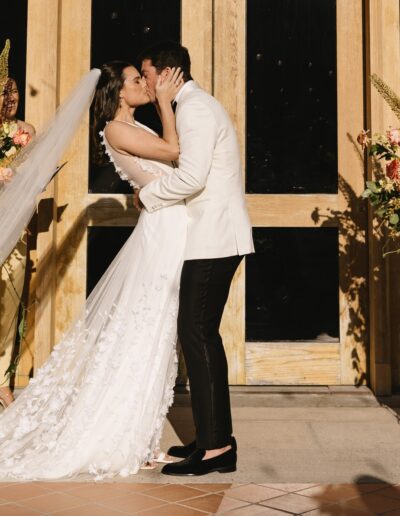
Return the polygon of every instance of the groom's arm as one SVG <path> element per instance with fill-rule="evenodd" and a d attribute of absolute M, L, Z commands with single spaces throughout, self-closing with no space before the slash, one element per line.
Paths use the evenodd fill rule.
<path fill-rule="evenodd" d="M 177 124 L 180 148 L 179 163 L 179 168 L 175 169 L 173 173 L 158 180 L 152 181 L 140 190 L 139 197 L 148 212 L 152 212 L 164 207 L 174 204 L 200 191 L 205 187 L 212 163 L 213 153 L 217 138 L 217 127 L 214 115 L 208 106 L 196 99 L 191 99 L 182 106 L 177 120 Z"/>

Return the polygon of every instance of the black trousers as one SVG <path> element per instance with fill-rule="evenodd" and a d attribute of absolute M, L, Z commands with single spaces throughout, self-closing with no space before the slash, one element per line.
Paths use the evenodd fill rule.
<path fill-rule="evenodd" d="M 178 318 L 178 334 L 185 360 L 190 384 L 193 417 L 196 430 L 196 443 L 199 448 L 210 449 L 220 448 L 229 444 L 232 431 L 232 425 L 229 394 L 227 361 L 219 329 L 220 324 L 233 276 L 243 256 L 232 256 L 225 258 L 190 260 L 184 262 L 181 279 L 180 294 L 180 304 Z"/>

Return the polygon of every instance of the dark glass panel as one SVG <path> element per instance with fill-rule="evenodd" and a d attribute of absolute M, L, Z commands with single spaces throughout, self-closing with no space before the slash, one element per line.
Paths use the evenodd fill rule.
<path fill-rule="evenodd" d="M 114 258 L 122 247 L 131 234 L 134 228 L 130 227 L 88 227 L 87 254 L 87 296 L 89 295 Z"/>
<path fill-rule="evenodd" d="M 0 0 L 1 21 L 0 40 L 0 52 L 3 50 L 6 39 L 9 38 L 11 42 L 11 47 L 9 55 L 9 75 L 15 79 L 18 86 L 20 97 L 19 106 L 17 116 L 20 119 L 24 119 L 25 105 L 26 58 L 27 38 L 27 0 L 19 0 L 14 2 L 7 0 Z"/>
<path fill-rule="evenodd" d="M 92 0 L 91 66 L 97 67 L 110 60 L 125 60 L 140 68 L 137 58 L 140 53 L 148 47 L 161 40 L 171 40 L 180 41 L 180 30 L 181 4 L 180 0 Z M 131 193 L 132 189 L 127 182 L 121 180 L 115 173 L 112 164 L 100 168 L 91 164 L 89 174 L 89 193 Z M 161 127 L 158 117 L 152 105 L 148 105 L 138 109 L 135 114 L 135 118 L 160 133 Z"/>
<path fill-rule="evenodd" d="M 300 340 L 337 341 L 339 336 L 338 232 L 336 228 L 253 228 L 256 253 L 246 258 L 246 341 L 281 341 Z"/>
<path fill-rule="evenodd" d="M 336 85 L 336 0 L 248 0 L 247 7 L 247 193 L 335 193 L 337 189 L 337 108 Z"/>

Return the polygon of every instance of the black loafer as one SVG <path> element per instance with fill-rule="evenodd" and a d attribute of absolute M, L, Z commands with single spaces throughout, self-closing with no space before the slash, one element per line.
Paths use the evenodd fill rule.
<path fill-rule="evenodd" d="M 227 473 L 236 471 L 237 454 L 235 450 L 232 448 L 226 452 L 216 457 L 206 460 L 202 460 L 205 454 L 205 450 L 197 450 L 187 458 L 179 462 L 168 464 L 164 466 L 161 472 L 166 475 L 183 476 L 198 476 L 207 474 L 212 472 Z"/>
<path fill-rule="evenodd" d="M 196 441 L 194 441 L 184 446 L 173 446 L 168 449 L 167 454 L 174 457 L 182 458 L 186 458 L 190 456 L 197 448 L 196 445 Z M 231 445 L 234 450 L 237 451 L 237 444 L 235 439 L 232 435 L 231 440 Z"/>
<path fill-rule="evenodd" d="M 168 449 L 167 454 L 174 457 L 182 458 L 186 458 L 190 456 L 196 449 L 196 441 L 194 441 L 186 445 L 173 446 Z"/>

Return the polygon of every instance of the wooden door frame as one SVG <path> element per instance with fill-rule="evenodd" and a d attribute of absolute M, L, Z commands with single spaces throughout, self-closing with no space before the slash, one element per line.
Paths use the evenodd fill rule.
<path fill-rule="evenodd" d="M 55 182 L 53 181 L 38 201 L 36 250 L 31 249 L 30 258 L 35 261 L 30 286 L 29 312 L 27 318 L 27 333 L 17 371 L 16 387 L 24 387 L 28 383 L 31 370 L 41 365 L 47 358 L 52 348 L 54 340 L 54 301 L 56 285 L 54 272 L 55 268 L 55 231 L 54 214 Z M 52 0 L 29 0 L 28 5 L 27 48 L 26 91 L 26 101 L 25 114 L 26 120 L 33 124 L 39 134 L 47 122 L 54 113 L 59 101 L 58 90 L 58 48 L 59 2 Z"/>
<path fill-rule="evenodd" d="M 369 240 L 370 330 L 370 376 L 372 389 L 379 395 L 387 395 L 392 393 L 392 383 L 398 386 L 400 382 L 399 318 L 398 314 L 400 307 L 400 281 L 398 275 L 400 264 L 400 257 L 392 256 L 386 259 L 382 259 L 382 239 L 377 228 L 378 223 L 369 208 Z M 400 51 L 399 40 L 400 8 L 398 0 L 387 0 L 383 9 L 381 0 L 365 0 L 366 65 L 366 90 L 367 100 L 366 127 L 370 128 L 372 134 L 378 132 L 383 133 L 390 126 L 398 127 L 398 120 L 370 83 L 369 76 L 373 73 L 379 74 L 398 94 L 400 82 Z M 372 163 L 368 160 L 368 177 L 372 178 Z"/>
<path fill-rule="evenodd" d="M 365 246 L 365 215 L 357 198 L 362 193 L 364 182 L 364 165 L 350 137 L 355 138 L 363 124 L 364 109 L 362 0 L 337 0 L 338 150 L 338 170 L 343 182 L 352 193 L 351 202 L 343 189 L 337 194 L 282 195 L 274 194 L 246 194 L 247 202 L 253 227 L 318 227 L 327 225 L 325 218 L 316 223 L 311 216 L 317 207 L 321 214 L 326 214 L 329 224 L 339 229 L 340 246 L 348 253 L 346 259 L 341 252 L 339 277 L 341 286 L 348 283 L 348 279 L 354 274 L 361 279 L 367 275 L 366 260 L 355 256 L 356 250 L 349 229 L 357 228 L 357 237 Z M 230 369 L 232 363 L 236 366 L 230 376 L 230 383 L 237 384 L 364 384 L 366 380 L 367 357 L 366 340 L 365 300 L 356 294 L 357 286 L 350 290 L 340 289 L 340 343 L 294 342 L 245 342 L 244 329 L 245 308 L 244 303 L 245 279 L 243 265 L 232 285 L 227 327 L 234 322 L 230 339 L 225 339 Z M 233 0 L 228 3 L 223 0 L 214 0 L 214 95 L 224 104 L 235 124 L 239 137 L 243 164 L 245 161 L 246 55 L 246 0 Z M 353 315 L 357 314 L 362 336 L 349 332 Z M 352 215 L 353 228 L 347 228 L 342 214 Z"/>
<path fill-rule="evenodd" d="M 20 386 L 25 385 L 33 362 L 36 369 L 44 362 L 56 341 L 82 305 L 85 297 L 86 251 L 86 231 L 76 244 L 75 254 L 63 256 L 69 232 L 92 226 L 134 226 L 138 217 L 132 206 L 132 196 L 120 194 L 87 194 L 87 152 L 88 120 L 85 120 L 68 154 L 69 158 L 68 168 L 51 184 L 42 198 L 51 200 L 39 213 L 39 224 L 49 225 L 47 230 L 39 233 L 37 242 L 36 307 L 29 334 L 29 353 L 24 354 L 18 369 Z M 388 0 L 391 8 L 379 9 L 379 0 L 338 0 L 338 76 L 345 78 L 338 85 L 338 106 L 339 170 L 358 195 L 363 187 L 362 166 L 346 133 L 354 136 L 362 125 L 364 94 L 360 71 L 363 67 L 362 48 L 362 9 L 364 4 L 365 40 L 367 69 L 378 73 L 394 86 L 399 85 L 399 53 L 398 44 L 399 6 L 397 0 Z M 26 117 L 39 131 L 56 107 L 89 66 L 91 8 L 88 0 L 80 8 L 80 17 L 74 16 L 74 0 L 29 0 L 28 19 Z M 194 76 L 201 85 L 222 101 L 235 122 L 238 131 L 243 162 L 245 154 L 245 31 L 246 19 L 245 0 L 197 0 L 195 11 L 191 0 L 182 0 L 182 42 L 190 49 Z M 388 261 L 383 265 L 374 235 L 370 232 L 370 251 L 371 383 L 377 393 L 390 393 L 392 351 L 389 338 L 383 336 L 389 323 L 382 314 L 382 303 L 387 303 L 386 282 L 391 279 Z M 253 227 L 275 226 L 286 227 L 319 227 L 309 221 L 310 210 L 318 206 L 321 211 L 337 210 L 346 211 L 346 198 L 334 195 L 284 196 L 249 194 L 247 199 Z M 224 320 L 224 334 L 230 365 L 230 384 L 257 383 L 257 370 L 246 373 L 246 362 L 265 362 L 265 349 L 255 343 L 246 344 L 244 337 L 244 265 L 235 278 Z M 354 342 L 354 337 L 347 335 L 341 350 L 323 344 L 322 359 L 330 361 L 340 355 L 340 371 L 332 372 L 338 383 L 351 384 L 364 380 L 366 369 L 365 341 Z M 381 100 L 366 86 L 366 102 L 369 125 L 375 130 L 386 128 L 392 119 Z M 287 351 L 298 356 L 298 363 L 310 365 L 314 359 L 303 343 L 288 343 Z M 349 321 L 348 299 L 341 293 L 341 334 L 345 336 Z M 234 73 L 237 80 L 233 88 L 227 88 L 223 80 L 224 75 Z M 115 200 L 126 210 L 122 218 L 120 209 L 113 214 L 112 207 Z M 350 32 L 353 36 L 349 53 L 339 51 L 350 43 L 345 39 Z M 286 209 L 295 199 L 297 208 L 295 218 Z M 284 349 L 279 342 L 275 356 L 284 357 Z M 376 280 L 373 271 L 377 268 L 386 272 Z M 350 101 L 346 90 L 350 85 L 355 91 Z M 358 373 L 351 365 L 355 356 Z M 59 318 L 61 304 L 66 315 Z M 57 222 L 65 204 L 69 205 Z M 362 206 L 356 206 L 362 219 Z M 63 276 L 57 277 L 60 268 Z"/>

